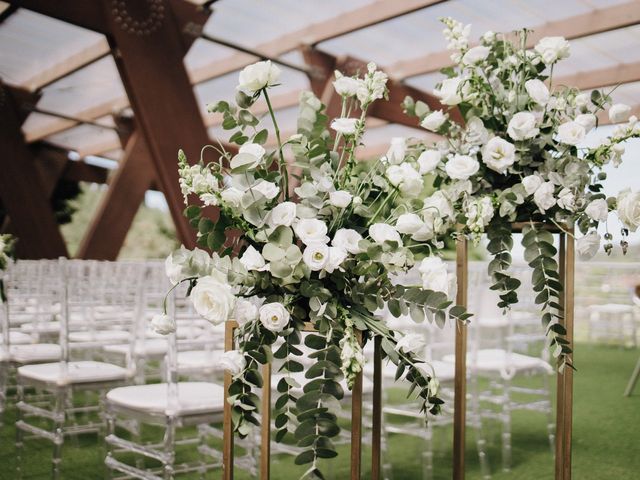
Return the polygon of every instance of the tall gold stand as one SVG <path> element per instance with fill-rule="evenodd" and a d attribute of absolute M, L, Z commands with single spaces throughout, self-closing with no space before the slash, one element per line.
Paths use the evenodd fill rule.
<path fill-rule="evenodd" d="M 374 342 L 375 355 L 374 364 L 374 382 L 372 414 L 372 455 L 371 480 L 380 480 L 381 424 L 381 362 L 380 337 L 375 337 Z M 260 480 L 270 480 L 271 407 L 271 364 L 264 364 L 262 372 L 263 379 L 261 412 L 262 416 L 261 427 Z M 361 479 L 362 435 L 362 372 L 356 378 L 352 391 L 351 452 L 351 480 L 357 480 Z M 224 408 L 223 431 L 223 480 L 232 480 L 234 469 L 234 435 L 231 414 L 232 409 L 229 403 L 225 402 Z M 238 325 L 236 321 L 228 321 L 225 327 L 225 351 L 232 350 L 234 346 L 234 332 Z M 225 373 L 224 384 L 225 392 L 227 392 L 232 380 L 230 373 Z M 311 323 L 307 323 L 302 331 L 309 332 L 317 331 Z"/>
<path fill-rule="evenodd" d="M 563 373 L 557 373 L 556 417 L 555 480 L 571 480 L 572 424 L 573 394 L 573 369 L 565 368 Z M 465 454 L 466 398 L 466 385 L 467 327 L 459 324 L 456 331 L 455 348 L 455 377 L 453 467 L 453 480 L 461 480 L 465 479 Z M 573 348 L 575 265 L 575 254 L 573 232 L 573 228 L 560 229 L 555 226 L 543 225 L 546 229 L 560 237 L 559 254 L 560 279 L 563 286 L 562 303 L 564 307 L 564 317 L 562 323 L 566 330 L 566 338 Z M 458 282 L 457 301 L 459 305 L 467 306 L 468 278 L 468 251 L 466 239 L 460 238 L 457 242 L 457 257 L 456 266 Z M 525 224 L 515 222 L 512 226 L 512 233 L 520 233 Z M 574 355 L 570 355 L 571 361 Z"/>

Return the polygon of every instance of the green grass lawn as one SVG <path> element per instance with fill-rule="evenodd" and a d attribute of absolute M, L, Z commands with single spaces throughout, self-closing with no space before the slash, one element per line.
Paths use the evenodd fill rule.
<path fill-rule="evenodd" d="M 578 371 L 575 375 L 573 466 L 574 478 L 579 480 L 632 479 L 640 478 L 640 387 L 634 396 L 625 399 L 622 394 L 639 352 L 612 347 L 578 345 L 575 360 Z M 517 412 L 513 414 L 512 437 L 512 472 L 506 473 L 500 471 L 500 426 L 494 422 L 487 422 L 488 452 L 494 479 L 540 480 L 553 478 L 553 459 L 549 449 L 544 416 L 538 413 Z M 76 480 L 102 479 L 104 475 L 102 464 L 105 449 L 95 436 L 86 435 L 79 438 L 71 438 L 65 443 L 63 455 L 63 479 Z M 398 435 L 391 435 L 389 448 L 394 480 L 422 479 L 420 456 L 424 447 L 419 439 Z M 44 479 L 49 477 L 52 446 L 48 442 L 32 441 L 27 443 L 24 479 Z M 0 432 L 0 479 L 15 479 L 14 430 L 11 425 L 16 416 L 11 408 L 5 415 L 5 423 Z M 434 432 L 435 479 L 451 479 L 451 428 L 440 428 Z M 304 468 L 293 465 L 292 457 L 275 455 L 272 461 L 272 479 L 277 480 L 297 479 Z M 340 457 L 323 465 L 329 479 L 343 480 L 348 478 L 348 446 L 340 447 Z M 473 431 L 468 429 L 467 457 L 468 461 L 467 478 L 480 478 Z M 366 444 L 363 460 L 363 478 L 367 478 L 369 457 Z M 193 450 L 181 451 L 179 457 L 195 457 Z M 220 471 L 212 471 L 206 478 L 220 479 Z M 243 480 L 251 477 L 238 470 L 236 478 Z M 390 399 L 401 398 L 398 392 L 391 392 Z"/>

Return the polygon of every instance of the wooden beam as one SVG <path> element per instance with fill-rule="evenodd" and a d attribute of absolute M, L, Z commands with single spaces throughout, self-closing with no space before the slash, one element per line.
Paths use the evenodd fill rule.
<path fill-rule="evenodd" d="M 280 36 L 272 40 L 256 46 L 255 50 L 267 56 L 278 56 L 297 48 L 302 44 L 316 44 L 364 28 L 443 2 L 445 0 L 396 0 L 392 2 L 387 0 L 377 0 L 371 3 L 340 14 L 336 16 Z M 191 77 L 194 83 L 199 83 L 239 69 L 257 60 L 254 56 L 243 53 L 236 53 L 224 59 L 196 69 L 191 72 Z"/>
<path fill-rule="evenodd" d="M 584 90 L 588 90 L 603 87 L 640 81 L 640 62 L 633 62 L 635 63 L 620 64 L 610 67 L 595 70 L 579 71 L 573 74 L 567 75 L 553 79 L 553 86 L 570 86 Z"/>
<path fill-rule="evenodd" d="M 542 37 L 560 35 L 570 40 L 627 27 L 640 23 L 640 10 L 637 0 L 633 0 L 623 4 L 602 8 L 598 8 L 586 13 L 559 20 L 553 20 L 538 26 L 529 26 L 535 30 L 527 38 L 527 47 L 531 49 Z M 451 51 L 446 50 L 399 61 L 388 66 L 388 71 L 396 78 L 400 79 L 418 75 L 436 72 L 453 64 L 450 57 Z"/>
<path fill-rule="evenodd" d="M 143 139 L 139 133 L 134 133 L 128 142 L 124 157 L 109 184 L 108 189 L 92 221 L 85 234 L 77 252 L 76 257 L 83 259 L 115 260 L 117 257 L 146 192 L 154 179 L 154 164 L 149 151 Z"/>
<path fill-rule="evenodd" d="M 35 165 L 35 160 L 26 145 L 21 130 L 21 125 L 18 106 L 10 91 L 5 89 L 0 105 L 0 170 L 0 194 L 4 206 L 12 223 L 12 231 L 19 239 L 17 251 L 19 258 L 54 258 L 67 255 L 67 249 L 55 219 L 53 210 L 45 193 Z M 0 83 L 0 89 L 5 88 Z"/>

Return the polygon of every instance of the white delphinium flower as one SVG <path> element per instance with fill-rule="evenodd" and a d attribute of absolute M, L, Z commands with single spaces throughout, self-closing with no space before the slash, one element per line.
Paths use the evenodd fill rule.
<path fill-rule="evenodd" d="M 264 258 L 259 251 L 250 245 L 244 252 L 240 258 L 240 263 L 249 271 L 255 270 L 258 271 L 265 271 L 269 269 Z"/>
<path fill-rule="evenodd" d="M 300 219 L 294 226 L 294 230 L 299 239 L 305 244 L 307 245 L 311 243 L 328 243 L 329 239 L 327 235 L 327 226 L 323 221 L 316 219 Z"/>
<path fill-rule="evenodd" d="M 396 229 L 399 233 L 412 235 L 416 233 L 424 226 L 424 222 L 418 214 L 412 213 L 406 213 L 399 216 L 396 222 Z"/>
<path fill-rule="evenodd" d="M 532 79 L 525 82 L 525 88 L 530 98 L 537 104 L 541 106 L 545 106 L 548 103 L 550 95 L 549 91 L 547 87 L 541 80 L 537 79 Z"/>
<path fill-rule="evenodd" d="M 262 305 L 259 310 L 259 320 L 266 329 L 276 333 L 282 331 L 288 324 L 290 320 L 290 315 L 289 313 L 282 303 L 277 302 L 273 302 Z"/>
<path fill-rule="evenodd" d="M 441 161 L 442 156 L 440 151 L 436 150 L 426 150 L 421 153 L 417 160 L 419 168 L 419 174 L 424 175 L 431 172 L 437 168 Z"/>
<path fill-rule="evenodd" d="M 541 213 L 546 213 L 544 212 L 552 207 L 556 204 L 556 199 L 554 198 L 554 194 L 555 186 L 552 182 L 548 181 L 540 184 L 533 194 L 535 203 L 538 207 Z"/>
<path fill-rule="evenodd" d="M 386 84 L 388 77 L 384 72 L 377 70 L 376 63 L 370 62 L 367 66 L 367 72 L 362 80 L 360 80 L 356 95 L 359 101 L 362 106 L 367 106 L 375 100 L 383 98 L 387 92 Z"/>
<path fill-rule="evenodd" d="M 296 213 L 297 207 L 295 202 L 282 202 L 272 209 L 267 218 L 267 224 L 272 227 L 283 226 L 291 226 L 296 218 Z"/>
<path fill-rule="evenodd" d="M 549 65 L 568 57 L 570 53 L 570 46 L 564 37 L 558 36 L 551 37 L 544 37 L 535 45 L 534 49 L 540 56 L 545 63 Z"/>
<path fill-rule="evenodd" d="M 558 206 L 568 211 L 573 212 L 575 209 L 575 196 L 573 192 L 568 188 L 564 188 L 559 192 L 557 202 Z"/>
<path fill-rule="evenodd" d="M 375 223 L 369 227 L 369 235 L 375 243 L 381 244 L 387 241 L 391 241 L 395 242 L 400 246 L 402 245 L 402 241 L 400 235 L 396 229 L 392 226 L 388 224 L 384 223 Z"/>
<path fill-rule="evenodd" d="M 359 246 L 359 242 L 363 239 L 359 233 L 352 229 L 340 228 L 342 229 L 337 230 L 331 243 L 335 247 L 346 251 L 352 254 L 357 254 L 363 252 Z"/>
<path fill-rule="evenodd" d="M 329 259 L 329 247 L 324 243 L 308 243 L 303 253 L 303 262 L 313 271 L 320 271 L 326 266 Z"/>
<path fill-rule="evenodd" d="M 252 192 L 257 192 L 261 194 L 266 198 L 270 200 L 276 197 L 279 193 L 279 187 L 275 183 L 264 180 L 260 180 L 257 184 L 251 187 Z"/>
<path fill-rule="evenodd" d="M 354 335 L 353 328 L 349 320 L 347 320 L 347 327 L 342 338 L 339 341 L 341 365 L 341 369 L 344 375 L 348 387 L 352 388 L 357 375 L 361 372 L 365 363 L 365 358 L 360 344 Z"/>
<path fill-rule="evenodd" d="M 348 118 L 337 118 L 333 120 L 331 124 L 331 128 L 335 131 L 345 136 L 350 136 L 355 134 L 357 130 L 358 119 L 354 118 Z"/>
<path fill-rule="evenodd" d="M 345 249 L 332 246 L 333 247 L 329 247 L 328 258 L 326 263 L 324 267 L 324 270 L 329 273 L 332 273 L 334 270 L 339 269 L 343 262 L 347 259 L 348 255 L 347 251 Z"/>
<path fill-rule="evenodd" d="M 351 97 L 356 95 L 360 82 L 358 79 L 351 77 L 343 75 L 340 71 L 336 70 L 335 75 L 336 80 L 333 83 L 334 88 L 339 95 L 343 97 Z"/>
<path fill-rule="evenodd" d="M 512 139 L 518 141 L 529 139 L 537 136 L 539 132 L 539 128 L 536 127 L 536 116 L 532 113 L 527 111 L 523 111 L 515 114 L 509 122 L 507 132 Z"/>
<path fill-rule="evenodd" d="M 479 198 L 469 197 L 464 205 L 465 209 L 465 216 L 468 218 L 466 223 L 472 233 L 477 234 L 483 233 L 485 228 L 494 216 L 494 210 L 491 199 L 486 196 Z"/>
<path fill-rule="evenodd" d="M 236 299 L 231 287 L 226 281 L 220 273 L 199 278 L 195 287 L 191 290 L 190 297 L 195 310 L 198 314 L 213 324 L 217 325 L 229 319 L 234 309 Z"/>
<path fill-rule="evenodd" d="M 491 169 L 502 174 L 506 173 L 507 169 L 515 163 L 515 145 L 499 137 L 492 137 L 487 143 L 482 150 L 482 161 Z"/>
<path fill-rule="evenodd" d="M 221 354 L 217 359 L 218 367 L 228 372 L 232 375 L 237 375 L 245 369 L 246 365 L 246 361 L 244 355 L 240 351 L 236 350 L 230 350 Z"/>
<path fill-rule="evenodd" d="M 339 208 L 345 208 L 349 206 L 353 198 L 352 194 L 347 191 L 343 190 L 337 190 L 339 191 L 330 192 L 329 197 L 329 203 L 333 206 Z"/>
<path fill-rule="evenodd" d="M 418 333 L 406 333 L 399 339 L 395 347 L 396 351 L 401 352 L 406 354 L 411 353 L 418 353 L 423 350 L 426 346 L 426 342 L 423 335 Z"/>
<path fill-rule="evenodd" d="M 590 202 L 585 209 L 585 214 L 590 218 L 595 221 L 601 222 L 605 222 L 608 217 L 608 207 L 607 203 L 605 199 L 597 199 Z"/>
<path fill-rule="evenodd" d="M 611 106 L 608 113 L 609 118 L 612 123 L 619 123 L 624 122 L 628 120 L 631 112 L 631 107 L 625 104 L 618 103 Z"/>
<path fill-rule="evenodd" d="M 151 327 L 154 332 L 163 335 L 167 335 L 176 331 L 176 324 L 175 319 L 165 314 L 157 314 L 152 317 L 151 323 Z"/>
<path fill-rule="evenodd" d="M 625 189 L 618 194 L 617 201 L 617 213 L 620 220 L 630 231 L 635 232 L 640 225 L 640 192 L 632 192 L 631 189 Z"/>
<path fill-rule="evenodd" d="M 478 172 L 480 166 L 478 161 L 470 156 L 466 155 L 455 154 L 453 157 L 449 159 L 445 165 L 445 170 L 451 179 L 465 180 Z"/>
<path fill-rule="evenodd" d="M 579 255 L 580 259 L 585 260 L 589 260 L 595 256 L 599 249 L 601 240 L 601 236 L 594 230 L 592 230 L 582 237 L 581 237 L 576 240 L 576 250 Z"/>
<path fill-rule="evenodd" d="M 468 48 L 471 29 L 471 25 L 469 24 L 465 26 L 460 22 L 448 17 L 444 18 L 439 19 L 446 27 L 443 31 L 443 35 L 448 42 L 447 49 L 457 51 L 459 56 L 459 52 Z M 460 58 L 457 58 L 456 62 L 460 61 Z"/>
<path fill-rule="evenodd" d="M 455 288 L 455 276 L 450 274 L 444 261 L 439 256 L 431 256 L 423 259 L 419 265 L 418 269 L 421 274 L 423 289 L 427 290 L 443 292 L 448 296 L 452 294 Z"/>
<path fill-rule="evenodd" d="M 406 141 L 405 137 L 393 137 L 390 142 L 390 146 L 384 158 L 388 163 L 396 165 L 401 164 L 404 160 L 406 153 L 407 148 Z"/>
<path fill-rule="evenodd" d="M 570 145 L 576 145 L 581 142 L 584 138 L 586 134 L 585 128 L 579 123 L 575 121 L 570 121 L 562 124 L 558 127 L 557 138 L 559 142 Z"/>
<path fill-rule="evenodd" d="M 281 72 L 280 69 L 269 60 L 255 63 L 247 66 L 240 72 L 238 89 L 246 94 L 251 95 L 260 90 L 276 84 L 279 78 Z"/>
<path fill-rule="evenodd" d="M 428 130 L 433 132 L 437 132 L 440 128 L 447 120 L 447 115 L 441 110 L 437 110 L 431 112 L 421 121 L 420 126 Z"/>
<path fill-rule="evenodd" d="M 258 315 L 258 306 L 252 301 L 242 298 L 238 298 L 235 305 L 233 317 L 238 323 L 241 326 L 253 321 L 257 319 Z"/>
<path fill-rule="evenodd" d="M 544 181 L 542 177 L 536 174 L 527 176 L 522 179 L 522 184 L 525 190 L 528 195 L 533 195 L 540 186 Z"/>
<path fill-rule="evenodd" d="M 466 65 L 473 65 L 481 62 L 488 57 L 490 52 L 490 48 L 485 46 L 480 45 L 470 48 L 462 57 L 462 63 Z"/>

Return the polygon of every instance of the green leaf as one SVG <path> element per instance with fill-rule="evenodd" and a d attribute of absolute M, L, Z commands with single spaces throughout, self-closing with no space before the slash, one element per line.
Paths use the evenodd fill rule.
<path fill-rule="evenodd" d="M 253 138 L 252 142 L 258 144 L 263 145 L 266 141 L 268 137 L 268 131 L 267 129 L 263 129 L 257 133 L 256 134 Z"/>

